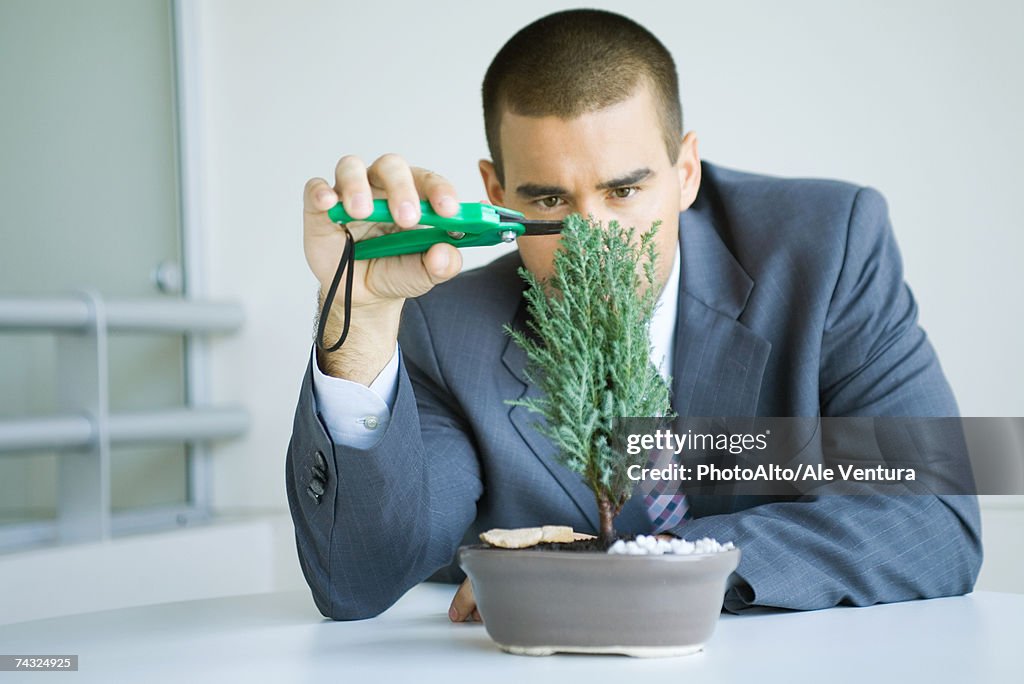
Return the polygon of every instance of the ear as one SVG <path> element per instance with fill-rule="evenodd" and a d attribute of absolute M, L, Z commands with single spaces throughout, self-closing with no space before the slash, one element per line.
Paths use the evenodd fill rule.
<path fill-rule="evenodd" d="M 680 197 L 680 207 L 683 212 L 690 207 L 695 200 L 699 189 L 701 178 L 701 167 L 698 149 L 698 140 L 695 132 L 690 131 L 682 139 L 676 166 L 679 177 Z"/>
<path fill-rule="evenodd" d="M 494 164 L 489 160 L 481 159 L 478 164 L 479 169 L 489 201 L 494 205 L 499 206 L 504 206 L 504 192 L 503 188 L 498 180 L 497 173 Z"/>

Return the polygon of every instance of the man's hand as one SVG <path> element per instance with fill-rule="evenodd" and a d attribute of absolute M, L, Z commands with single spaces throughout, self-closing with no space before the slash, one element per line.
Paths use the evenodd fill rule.
<path fill-rule="evenodd" d="M 360 218 L 370 216 L 373 198 L 386 198 L 395 224 L 352 222 L 347 227 L 356 241 L 387 233 L 414 228 L 421 217 L 419 201 L 427 198 L 435 212 L 443 216 L 453 216 L 459 208 L 456 192 L 448 180 L 430 171 L 409 166 L 400 156 L 389 154 L 379 158 L 368 168 L 355 156 L 345 156 L 337 163 L 334 186 L 321 178 L 313 178 L 306 183 L 304 194 L 304 250 L 308 265 L 320 284 L 322 300 L 331 283 L 347 239 L 343 229 L 330 220 L 326 212 L 340 200 L 351 217 Z M 320 356 L 321 367 L 329 374 L 368 385 L 390 359 L 395 346 L 402 306 L 406 298 L 419 296 L 438 284 L 455 276 L 461 269 L 461 255 L 455 247 L 442 243 L 433 246 L 426 253 L 355 261 L 350 332 L 344 346 L 335 353 Z M 343 325 L 341 306 L 333 306 L 328 321 L 326 338 L 329 342 L 336 338 Z"/>
<path fill-rule="evenodd" d="M 466 578 L 458 589 L 449 608 L 449 617 L 452 622 L 463 622 L 468 621 L 483 622 L 482 618 L 477 608 L 470 579 Z"/>

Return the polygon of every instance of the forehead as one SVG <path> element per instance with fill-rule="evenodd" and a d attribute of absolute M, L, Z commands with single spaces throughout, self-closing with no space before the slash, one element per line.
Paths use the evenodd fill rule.
<path fill-rule="evenodd" d="M 555 116 L 533 117 L 520 115 L 507 111 L 503 114 L 500 132 L 501 148 L 506 179 L 563 181 L 575 176 L 601 177 L 618 175 L 623 171 L 644 167 L 655 169 L 669 164 L 657 108 L 648 87 L 640 87 L 633 96 L 623 101 L 572 119 L 563 119 Z"/>

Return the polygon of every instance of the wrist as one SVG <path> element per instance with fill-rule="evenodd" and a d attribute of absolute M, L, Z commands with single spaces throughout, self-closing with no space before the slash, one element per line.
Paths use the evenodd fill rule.
<path fill-rule="evenodd" d="M 316 352 L 319 367 L 327 375 L 348 380 L 369 386 L 394 355 L 401 313 L 404 300 L 393 300 L 380 305 L 367 305 L 353 308 L 347 337 L 342 347 L 333 352 L 326 352 L 318 348 Z M 332 307 L 332 312 L 320 312 L 329 316 L 324 330 L 324 341 L 328 346 L 338 339 L 344 325 L 344 318 L 339 307 Z"/>

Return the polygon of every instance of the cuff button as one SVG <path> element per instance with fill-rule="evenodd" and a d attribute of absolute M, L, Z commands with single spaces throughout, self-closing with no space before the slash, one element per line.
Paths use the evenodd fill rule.
<path fill-rule="evenodd" d="M 321 495 L 316 493 L 310 486 L 306 491 L 309 496 L 313 499 L 316 504 L 319 504 L 321 501 Z"/>

